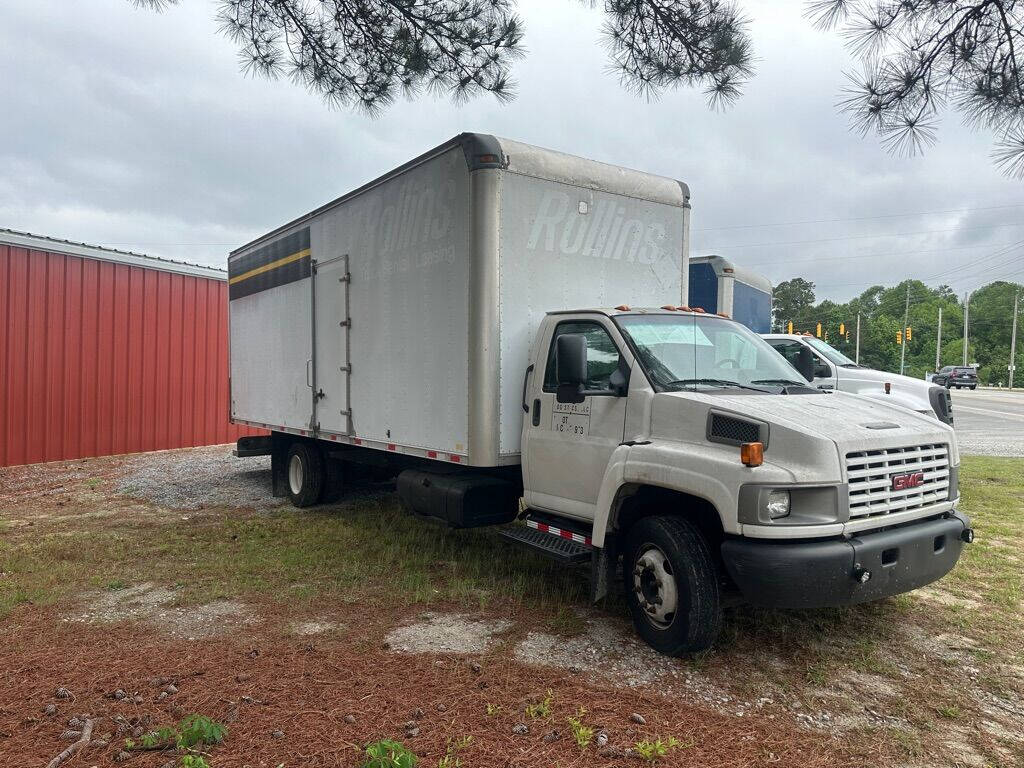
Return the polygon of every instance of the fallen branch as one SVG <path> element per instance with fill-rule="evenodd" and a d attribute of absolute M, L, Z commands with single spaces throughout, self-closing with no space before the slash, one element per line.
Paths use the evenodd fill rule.
<path fill-rule="evenodd" d="M 65 760 L 74 754 L 90 742 L 94 723 L 93 719 L 86 719 L 80 738 L 51 760 L 48 764 L 46 768 L 56 768 Z"/>

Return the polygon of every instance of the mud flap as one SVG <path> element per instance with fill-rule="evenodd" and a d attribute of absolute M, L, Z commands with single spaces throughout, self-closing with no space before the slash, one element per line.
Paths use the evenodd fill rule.
<path fill-rule="evenodd" d="M 618 549 L 614 537 L 607 536 L 603 547 L 593 549 L 591 557 L 591 566 L 590 597 L 592 603 L 598 603 L 606 598 L 616 577 L 618 554 Z"/>
<path fill-rule="evenodd" d="M 272 493 L 273 497 L 283 497 L 288 496 L 287 463 L 288 452 L 291 441 L 288 437 L 274 431 L 271 435 L 271 459 Z"/>

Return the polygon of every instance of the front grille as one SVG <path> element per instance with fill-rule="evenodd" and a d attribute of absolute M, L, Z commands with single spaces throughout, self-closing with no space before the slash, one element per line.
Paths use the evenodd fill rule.
<path fill-rule="evenodd" d="M 849 485 L 850 519 L 880 516 L 922 508 L 947 500 L 950 479 L 949 474 L 948 446 L 944 444 L 925 445 L 851 452 L 846 457 Z M 924 481 L 918 487 L 893 490 L 893 476 L 922 472 Z"/>

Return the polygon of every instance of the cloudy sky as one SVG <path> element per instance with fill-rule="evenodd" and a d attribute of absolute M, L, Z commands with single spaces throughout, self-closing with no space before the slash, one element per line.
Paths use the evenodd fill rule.
<path fill-rule="evenodd" d="M 908 276 L 966 291 L 997 278 L 1024 280 L 1024 183 L 1003 179 L 988 160 L 991 137 L 963 129 L 954 114 L 943 118 L 938 144 L 923 157 L 899 160 L 885 154 L 875 138 L 853 135 L 834 107 L 851 63 L 835 34 L 818 32 L 802 18 L 800 1 L 741 0 L 750 19 L 758 70 L 738 104 L 722 114 L 710 111 L 700 94 L 680 89 L 650 103 L 619 88 L 600 44 L 601 13 L 576 0 L 520 0 L 529 55 L 515 66 L 519 97 L 508 105 L 483 95 L 461 107 L 434 97 L 398 103 L 377 119 L 329 108 L 287 80 L 273 82 L 240 75 L 236 49 L 216 32 L 214 0 L 187 0 L 161 14 L 135 8 L 126 0 L 36 0 L 4 3 L 0 14 L 0 226 L 223 267 L 228 251 L 464 130 L 485 132 L 685 180 L 693 192 L 693 254 L 720 253 L 777 281 L 800 275 L 816 282 L 819 297 L 846 299 L 874 283 L 894 283 Z"/>

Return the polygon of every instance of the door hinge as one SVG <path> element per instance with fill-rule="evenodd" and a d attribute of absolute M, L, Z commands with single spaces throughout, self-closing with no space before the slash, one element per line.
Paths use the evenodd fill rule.
<path fill-rule="evenodd" d="M 347 320 L 340 321 L 339 326 L 342 327 L 351 327 L 351 319 L 345 319 Z"/>
<path fill-rule="evenodd" d="M 339 371 L 342 372 L 350 373 L 352 372 L 352 368 L 351 364 L 347 364 L 339 367 Z"/>
<path fill-rule="evenodd" d="M 339 278 L 339 282 L 344 283 L 351 282 L 351 275 L 350 273 L 346 273 L 340 277 Z"/>
<path fill-rule="evenodd" d="M 319 400 L 325 397 L 325 394 L 321 388 L 320 390 L 319 390 L 315 393 L 314 397 Z"/>

